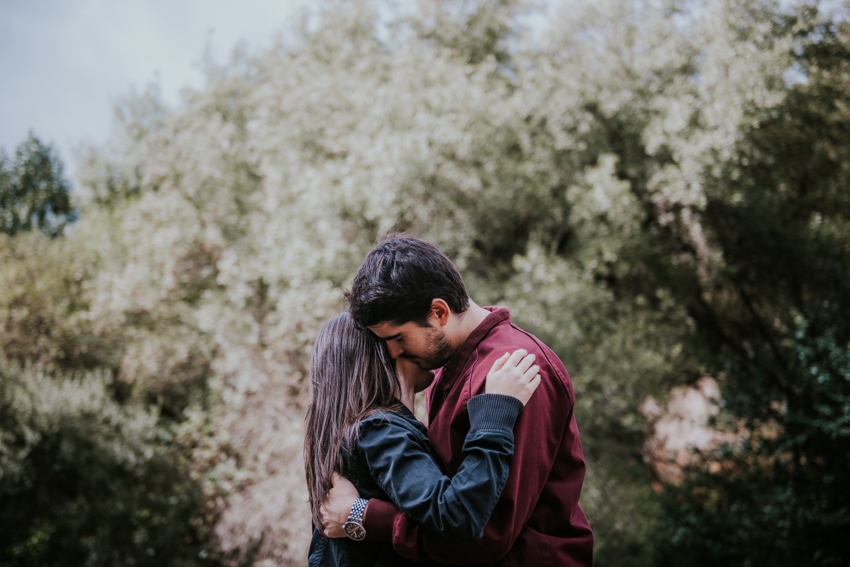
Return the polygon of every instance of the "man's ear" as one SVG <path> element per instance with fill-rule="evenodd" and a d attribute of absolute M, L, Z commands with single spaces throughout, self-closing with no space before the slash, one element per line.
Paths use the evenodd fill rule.
<path fill-rule="evenodd" d="M 452 312 L 445 300 L 437 298 L 432 300 L 431 311 L 429 315 L 429 319 L 436 319 L 436 322 L 441 326 L 445 326 L 448 322 Z"/>

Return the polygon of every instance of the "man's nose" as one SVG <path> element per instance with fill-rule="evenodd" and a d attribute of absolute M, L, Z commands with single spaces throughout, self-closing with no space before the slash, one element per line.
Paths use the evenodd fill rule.
<path fill-rule="evenodd" d="M 387 343 L 390 356 L 394 359 L 399 358 L 404 351 L 402 347 L 393 341 Z"/>

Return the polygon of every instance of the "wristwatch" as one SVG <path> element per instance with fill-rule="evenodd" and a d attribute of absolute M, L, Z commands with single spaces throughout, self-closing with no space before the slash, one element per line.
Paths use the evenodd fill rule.
<path fill-rule="evenodd" d="M 346 522 L 343 526 L 343 530 L 350 539 L 357 541 L 363 540 L 366 536 L 366 531 L 363 525 L 363 514 L 368 503 L 368 499 L 356 498 Z"/>

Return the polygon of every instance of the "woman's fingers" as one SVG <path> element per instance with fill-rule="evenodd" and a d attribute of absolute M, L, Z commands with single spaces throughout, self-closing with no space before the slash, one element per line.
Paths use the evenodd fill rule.
<path fill-rule="evenodd" d="M 511 354 L 504 366 L 507 368 L 515 368 L 523 358 L 528 354 L 526 350 L 522 349 L 518 349 Z"/>
<path fill-rule="evenodd" d="M 530 382 L 535 376 L 539 376 L 539 372 L 540 368 L 538 365 L 533 365 L 523 372 L 522 377 L 523 381 Z"/>
<path fill-rule="evenodd" d="M 495 394 L 508 395 L 516 398 L 525 406 L 541 381 L 539 365 L 534 364 L 535 354 L 530 354 L 524 349 L 518 349 L 512 353 L 503 355 L 496 361 L 488 374 L 485 385 L 485 392 Z"/>
<path fill-rule="evenodd" d="M 511 355 L 501 368 L 507 372 L 514 371 L 517 378 L 521 377 L 531 366 L 537 357 L 533 354 L 528 354 L 526 350 L 520 349 L 511 354 Z"/>
<path fill-rule="evenodd" d="M 499 370 L 503 368 L 510 356 L 510 353 L 506 352 L 506 353 L 496 360 L 493 364 L 491 368 L 490 372 L 494 372 Z"/>
<path fill-rule="evenodd" d="M 518 399 L 525 405 L 541 381 L 539 365 L 534 364 L 536 356 L 528 353 L 525 349 L 519 349 L 511 353 L 505 353 L 494 362 L 487 376 L 485 387 L 485 392 L 512 396 Z"/>
<path fill-rule="evenodd" d="M 534 362 L 537 357 L 533 354 L 529 354 L 521 359 L 517 365 L 517 369 L 519 370 L 520 374 L 524 374 L 531 366 Z"/>
<path fill-rule="evenodd" d="M 526 373 L 532 366 L 536 358 L 535 354 L 528 354 L 526 350 L 522 349 L 518 349 L 512 353 L 506 353 L 494 362 L 490 370 L 489 374 L 504 373 L 508 376 L 518 379 L 530 379 L 530 375 L 526 377 Z"/>

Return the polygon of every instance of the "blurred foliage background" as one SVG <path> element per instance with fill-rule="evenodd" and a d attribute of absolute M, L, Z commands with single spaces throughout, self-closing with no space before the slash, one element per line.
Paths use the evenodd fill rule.
<path fill-rule="evenodd" d="M 307 19 L 271 48 L 238 51 L 175 109 L 161 104 L 155 88 L 120 103 L 110 143 L 80 152 L 76 190 L 70 191 L 55 153 L 32 136 L 0 167 L 0 565 L 305 565 L 310 528 L 301 447 L 311 341 L 323 321 L 343 308 L 342 293 L 374 241 L 390 229 L 404 230 L 435 243 L 455 261 L 478 304 L 508 304 L 516 321 L 551 345 L 572 373 L 588 472 L 581 501 L 597 536 L 596 565 L 841 565 L 849 561 L 845 535 L 850 527 L 850 96 L 850 6 L 747 0 L 573 0 L 553 11 L 544 24 L 529 25 L 536 6 L 511 0 L 421 0 L 393 11 L 380 2 L 327 1 L 318 20 Z"/>

